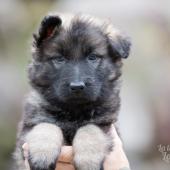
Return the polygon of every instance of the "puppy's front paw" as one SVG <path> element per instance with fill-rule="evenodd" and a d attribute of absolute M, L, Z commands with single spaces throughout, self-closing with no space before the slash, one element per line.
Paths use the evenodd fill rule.
<path fill-rule="evenodd" d="M 29 160 L 30 168 L 32 170 L 55 170 L 56 162 L 58 157 L 60 153 L 61 148 L 63 139 L 63 137 L 62 133 L 60 129 L 54 125 L 53 125 L 46 123 L 41 123 L 33 128 L 27 135 L 26 138 L 26 142 L 28 143 L 29 149 L 28 162 Z"/>
<path fill-rule="evenodd" d="M 93 153 L 95 154 L 90 154 L 84 155 L 86 154 L 82 155 L 84 154 L 78 155 L 79 154 L 75 155 L 74 160 L 75 166 L 77 170 L 103 170 L 103 162 L 104 158 L 102 154 L 101 156 L 100 152 L 99 154 L 95 153 L 97 154 Z"/>
<path fill-rule="evenodd" d="M 34 149 L 30 149 L 28 159 L 29 165 L 31 170 L 55 170 L 56 162 L 60 152 L 61 151 L 56 149 L 52 148 L 54 149 L 47 147 L 49 148 L 44 148 L 43 146 L 43 150 L 41 147 L 41 149 L 37 147 L 33 150 Z"/>
<path fill-rule="evenodd" d="M 73 141 L 74 156 L 74 160 L 75 166 L 77 170 L 102 170 L 103 168 L 103 163 L 105 156 L 109 152 L 110 142 L 109 138 L 106 136 L 100 128 L 94 125 L 87 125 L 85 126 L 80 128 L 77 132 Z"/>

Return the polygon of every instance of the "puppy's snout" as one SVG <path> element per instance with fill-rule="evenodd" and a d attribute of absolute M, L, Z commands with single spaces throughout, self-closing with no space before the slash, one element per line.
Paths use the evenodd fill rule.
<path fill-rule="evenodd" d="M 79 82 L 72 82 L 70 83 L 70 87 L 71 91 L 83 91 L 85 87 L 85 83 L 81 81 L 77 81 Z"/>

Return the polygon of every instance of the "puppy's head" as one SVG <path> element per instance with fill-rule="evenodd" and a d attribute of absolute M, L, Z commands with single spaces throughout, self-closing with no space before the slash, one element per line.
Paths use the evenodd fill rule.
<path fill-rule="evenodd" d="M 53 102 L 57 101 L 67 103 L 77 103 L 75 104 L 84 103 L 95 102 L 102 99 L 103 100 L 111 95 L 116 89 L 117 81 L 121 74 L 121 67 L 122 63 L 121 60 L 128 57 L 130 49 L 130 41 L 111 26 L 110 24 L 95 19 L 91 17 L 79 16 L 68 16 L 64 17 L 59 15 L 47 15 L 42 21 L 40 25 L 38 34 L 34 34 L 33 51 L 33 58 L 32 62 L 29 66 L 29 78 L 32 85 L 35 88 L 49 101 Z"/>

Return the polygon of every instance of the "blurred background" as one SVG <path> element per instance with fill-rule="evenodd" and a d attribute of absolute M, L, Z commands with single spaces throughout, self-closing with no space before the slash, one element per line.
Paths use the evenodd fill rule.
<path fill-rule="evenodd" d="M 17 125 L 22 112 L 22 106 L 25 95 L 29 92 L 29 88 L 26 71 L 27 63 L 31 57 L 30 53 L 31 39 L 32 33 L 35 32 L 40 20 L 48 11 L 52 11 L 78 13 L 78 12 L 91 14 L 100 17 L 110 18 L 115 26 L 130 36 L 133 44 L 132 48 L 131 55 L 127 60 L 124 60 L 124 69 L 123 82 L 121 94 L 122 100 L 122 104 L 120 114 L 119 124 L 125 150 L 129 159 L 132 169 L 139 170 L 170 170 L 170 0 L 118 0 L 85 0 L 40 0 L 0 0 L 0 170 L 11 170 L 12 154 L 15 144 Z M 162 153 L 159 149 L 162 148 Z"/>

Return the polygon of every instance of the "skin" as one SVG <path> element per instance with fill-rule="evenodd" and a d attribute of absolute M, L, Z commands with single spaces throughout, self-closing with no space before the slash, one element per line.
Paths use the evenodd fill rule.
<path fill-rule="evenodd" d="M 109 133 L 113 136 L 114 140 L 114 150 L 108 155 L 107 156 L 104 162 L 104 170 L 130 170 L 130 168 L 128 160 L 123 149 L 122 141 L 120 139 L 116 131 L 114 126 L 112 126 L 111 130 Z M 63 146 L 61 152 L 61 153 L 56 165 L 56 170 L 75 170 L 74 166 L 73 165 L 73 150 L 72 146 Z M 26 142 L 23 146 L 23 150 L 25 159 L 25 165 L 27 168 L 29 170 L 29 165 L 27 159 L 28 155 L 29 147 L 27 143 Z"/>

